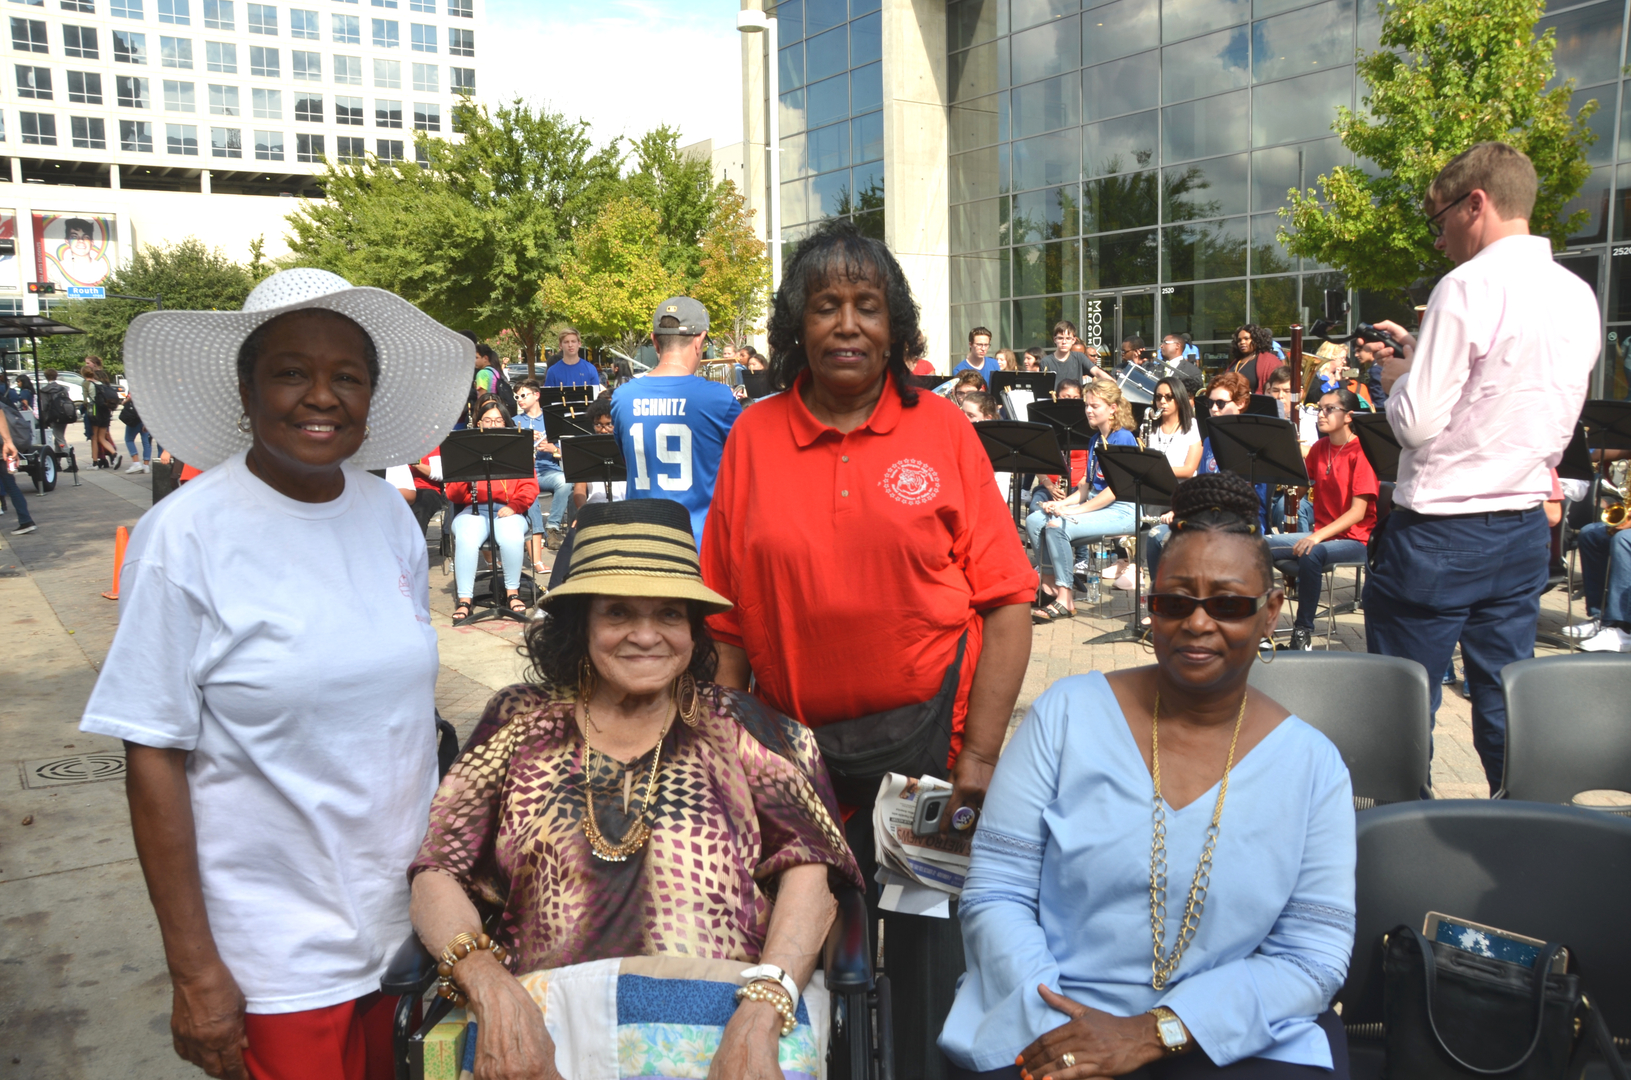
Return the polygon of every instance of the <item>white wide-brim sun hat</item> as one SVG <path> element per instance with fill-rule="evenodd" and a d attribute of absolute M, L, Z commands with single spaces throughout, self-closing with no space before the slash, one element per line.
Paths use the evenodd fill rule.
<path fill-rule="evenodd" d="M 250 447 L 253 438 L 237 426 L 243 412 L 236 359 L 242 344 L 255 328 L 280 315 L 302 309 L 327 309 L 351 318 L 370 336 L 378 353 L 379 371 L 368 415 L 369 435 L 350 462 L 363 469 L 380 469 L 415 462 L 438 446 L 458 418 L 472 384 L 476 349 L 470 339 L 445 327 L 396 294 L 372 287 L 355 287 L 337 275 L 319 269 L 297 268 L 273 274 L 252 290 L 240 312 L 159 310 L 138 315 L 127 330 L 122 353 L 130 392 L 151 435 L 178 460 L 201 469 L 216 466 Z"/>

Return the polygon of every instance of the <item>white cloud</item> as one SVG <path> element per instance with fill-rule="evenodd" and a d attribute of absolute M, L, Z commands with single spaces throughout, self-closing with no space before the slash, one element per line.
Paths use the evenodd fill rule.
<path fill-rule="evenodd" d="M 555 2 L 532 0 L 488 0 L 486 37 L 480 68 L 480 99 L 491 105 L 520 97 L 530 104 L 589 121 L 597 146 L 617 135 L 636 137 L 665 122 L 679 131 L 681 145 L 712 138 L 717 147 L 740 141 L 742 128 L 740 36 L 735 27 L 738 0 L 618 0 Z"/>

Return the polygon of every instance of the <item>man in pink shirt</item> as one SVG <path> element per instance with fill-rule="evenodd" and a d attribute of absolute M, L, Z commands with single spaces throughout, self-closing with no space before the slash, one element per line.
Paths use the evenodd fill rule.
<path fill-rule="evenodd" d="M 1506 717 L 1499 672 L 1506 664 L 1532 656 L 1549 555 L 1549 532 L 1543 504 L 1551 494 L 1550 469 L 1558 464 L 1580 413 L 1601 342 L 1598 303 L 1588 285 L 1554 261 L 1548 239 L 1528 234 L 1538 180 L 1530 159 L 1505 143 L 1480 143 L 1450 161 L 1429 189 L 1424 208 L 1436 246 L 1457 265 L 1433 290 L 1417 338 L 1390 322 L 1376 324 L 1400 341 L 1402 355 L 1381 349 L 1386 412 L 1402 448 L 1392 511 L 1374 542 L 1364 600 L 1368 651 L 1416 659 L 1432 674 L 1444 671 L 1459 638 L 1473 704 L 1474 739 L 1492 794 L 1502 785 Z M 1440 682 L 1431 678 L 1434 711 L 1441 700 Z"/>

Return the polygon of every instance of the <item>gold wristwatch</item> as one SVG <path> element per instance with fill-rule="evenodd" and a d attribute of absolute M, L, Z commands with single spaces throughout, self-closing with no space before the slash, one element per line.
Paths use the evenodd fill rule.
<path fill-rule="evenodd" d="M 1190 1036 L 1179 1017 L 1170 1009 L 1164 1006 L 1158 1006 L 1147 1011 L 1156 1019 L 1158 1034 L 1167 1052 L 1172 1055 L 1190 1048 Z"/>

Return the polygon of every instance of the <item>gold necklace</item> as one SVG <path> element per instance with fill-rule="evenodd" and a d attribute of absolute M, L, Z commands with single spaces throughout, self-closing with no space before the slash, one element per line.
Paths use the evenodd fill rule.
<path fill-rule="evenodd" d="M 653 759 L 647 778 L 640 813 L 621 843 L 613 844 L 602 833 L 595 818 L 589 756 L 591 748 L 588 741 L 587 730 L 580 730 L 583 746 L 583 763 L 586 809 L 582 829 L 596 857 L 606 862 L 624 862 L 648 842 L 652 831 L 646 818 L 655 800 L 662 745 L 671 724 L 672 716 L 664 724 L 653 752 Z M 586 721 L 593 725 L 590 703 L 586 698 L 583 702 Z"/>
<path fill-rule="evenodd" d="M 1150 910 L 1154 957 L 1152 961 L 1152 988 L 1161 991 L 1178 967 L 1183 953 L 1196 933 L 1206 899 L 1214 851 L 1228 786 L 1229 775 L 1249 695 L 1243 696 L 1230 744 L 1219 792 L 1198 865 L 1189 892 L 1179 934 L 1169 954 L 1164 954 L 1167 880 L 1164 803 L 1161 795 L 1158 744 L 1159 691 L 1157 691 L 1152 712 L 1152 732 L 1153 824 L 1150 875 Z"/>

